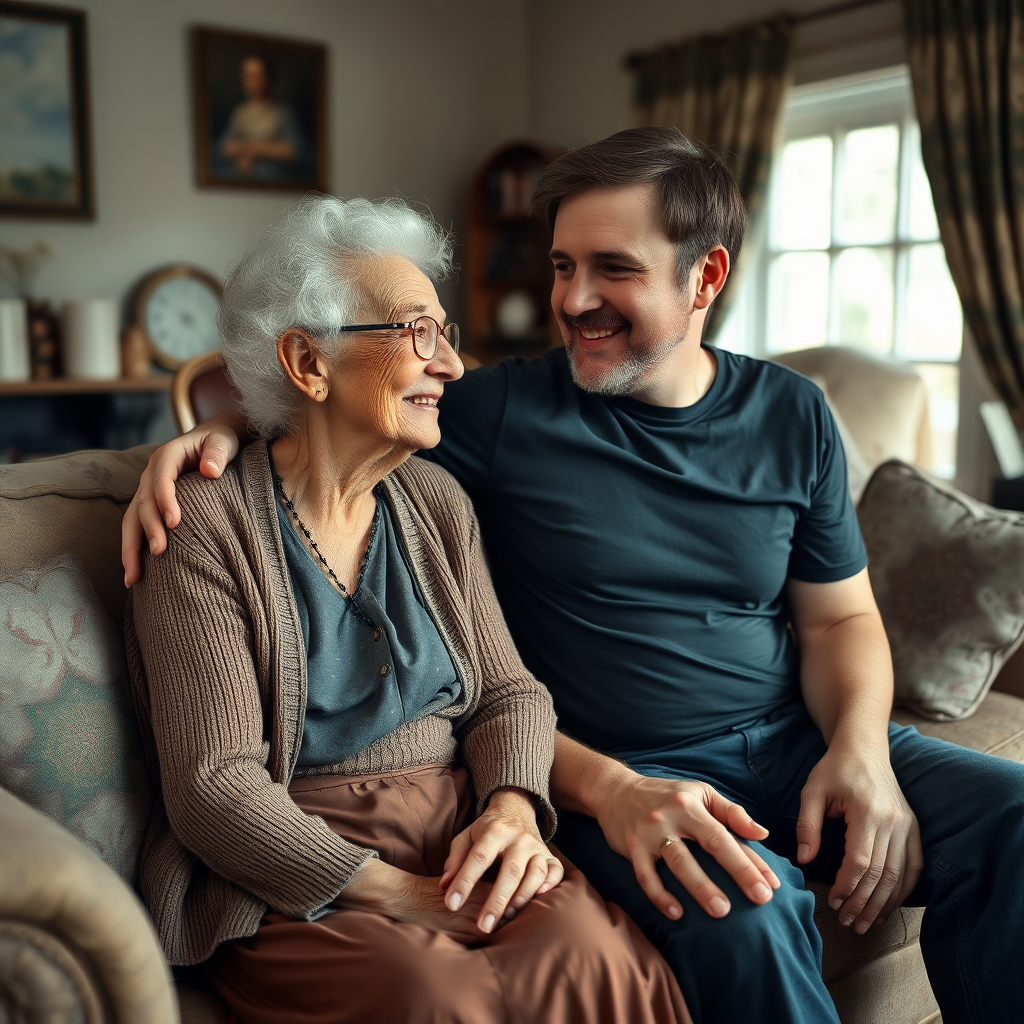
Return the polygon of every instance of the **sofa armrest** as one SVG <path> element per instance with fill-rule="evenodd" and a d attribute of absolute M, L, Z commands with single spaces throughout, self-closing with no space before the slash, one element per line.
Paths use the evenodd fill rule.
<path fill-rule="evenodd" d="M 151 924 L 141 904 L 123 880 L 71 834 L 0 787 L 0 957 L 0 1001 L 9 1000 L 15 1007 L 28 1002 L 24 1020 L 111 1022 L 115 1024 L 178 1024 L 178 1010 L 172 979 Z"/>

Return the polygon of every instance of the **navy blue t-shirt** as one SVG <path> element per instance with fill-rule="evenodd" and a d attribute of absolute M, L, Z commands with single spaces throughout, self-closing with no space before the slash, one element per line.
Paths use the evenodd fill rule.
<path fill-rule="evenodd" d="M 524 664 L 551 690 L 562 730 L 591 746 L 610 752 L 650 750 L 723 730 L 769 713 L 798 694 L 798 657 L 787 627 L 784 588 L 788 577 L 814 583 L 850 578 L 866 566 L 866 554 L 847 488 L 846 457 L 822 393 L 811 381 L 779 365 L 714 350 L 718 370 L 709 391 L 690 408 L 662 408 L 631 399 L 592 396 L 573 385 L 564 349 L 530 362 L 510 359 L 447 385 L 440 407 L 441 445 L 424 455 L 447 467 L 474 499 L 496 591 Z"/>

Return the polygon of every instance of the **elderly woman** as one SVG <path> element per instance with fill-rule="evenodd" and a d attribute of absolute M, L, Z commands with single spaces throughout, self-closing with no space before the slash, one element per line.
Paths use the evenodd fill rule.
<path fill-rule="evenodd" d="M 544 845 L 555 823 L 547 792 L 555 726 L 550 699 L 517 658 L 492 591 L 470 502 L 446 472 L 409 455 L 438 443 L 437 407 L 447 381 L 459 378 L 458 327 L 447 323 L 431 282 L 449 266 L 449 243 L 432 225 L 402 204 L 306 198 L 262 233 L 226 283 L 220 323 L 229 371 L 252 423 L 264 436 L 216 481 L 192 474 L 179 484 L 184 520 L 131 593 L 126 629 L 134 695 L 161 794 L 144 846 L 140 884 L 171 964 L 208 962 L 208 974 L 236 1022 L 268 1022 L 667 1022 L 689 1019 L 674 981 L 654 951 L 618 909 L 603 904 L 577 871 Z"/>

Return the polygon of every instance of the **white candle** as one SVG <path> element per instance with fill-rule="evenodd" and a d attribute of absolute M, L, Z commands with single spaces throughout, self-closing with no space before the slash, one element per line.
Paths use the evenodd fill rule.
<path fill-rule="evenodd" d="M 0 381 L 24 381 L 30 379 L 30 359 L 26 302 L 21 299 L 1 299 L 0 304 Z"/>
<path fill-rule="evenodd" d="M 95 299 L 65 302 L 62 315 L 62 340 L 64 375 L 70 379 L 91 380 L 117 379 L 121 374 L 121 361 L 118 334 L 118 306 L 114 300 Z"/>

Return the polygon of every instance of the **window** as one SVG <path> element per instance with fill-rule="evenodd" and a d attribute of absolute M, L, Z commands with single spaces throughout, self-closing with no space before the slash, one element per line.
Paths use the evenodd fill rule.
<path fill-rule="evenodd" d="M 936 455 L 935 472 L 951 478 L 955 471 L 962 319 L 960 303 L 947 268 L 920 150 L 920 137 L 906 68 L 794 88 L 784 110 L 781 147 L 773 168 L 766 222 L 743 291 L 739 320 L 759 327 L 742 347 L 760 356 L 827 344 L 840 344 L 914 363 L 927 384 Z"/>

